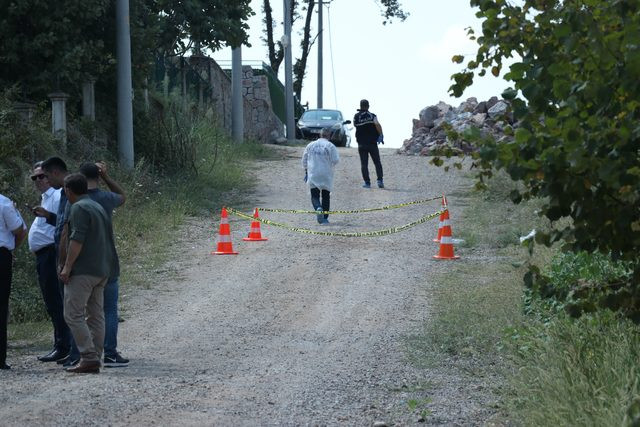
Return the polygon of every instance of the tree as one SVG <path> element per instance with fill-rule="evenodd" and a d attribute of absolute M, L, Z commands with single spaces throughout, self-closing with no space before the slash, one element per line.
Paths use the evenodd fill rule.
<path fill-rule="evenodd" d="M 291 10 L 288 12 L 291 14 L 292 26 L 301 16 L 300 12 L 304 13 L 304 24 L 301 31 L 302 37 L 300 45 L 301 52 L 300 57 L 296 59 L 293 68 L 294 77 L 293 86 L 297 99 L 301 99 L 301 94 L 303 86 L 308 56 L 317 36 L 312 36 L 312 31 L 311 26 L 314 7 L 316 4 L 317 0 L 291 0 Z M 277 75 L 280 66 L 284 57 L 284 50 L 281 42 L 274 39 L 274 31 L 275 21 L 273 17 L 273 10 L 271 6 L 271 0 L 263 0 L 262 9 L 264 16 L 263 22 L 265 26 L 264 32 L 266 37 L 261 40 L 267 45 L 269 59 L 271 67 Z M 391 23 L 394 18 L 404 21 L 409 15 L 403 11 L 399 0 L 380 0 L 381 7 L 381 13 L 384 18 L 383 24 Z M 323 0 L 325 4 L 333 0 Z"/>
<path fill-rule="evenodd" d="M 478 52 L 463 71 L 452 76 L 455 82 L 449 91 L 458 96 L 473 83 L 474 75 L 484 75 L 488 70 L 498 76 L 506 59 L 515 58 L 516 62 L 509 66 L 504 78 L 512 85 L 502 93 L 512 104 L 514 120 L 518 123 L 513 141 L 505 143 L 486 140 L 480 144 L 475 163 L 480 169 L 480 178 L 491 176 L 493 168 L 506 170 L 512 179 L 523 184 L 523 190 L 513 192 L 511 198 L 517 203 L 524 199 L 541 198 L 544 203 L 539 213 L 557 225 L 551 232 L 537 234 L 535 242 L 546 244 L 561 242 L 570 251 L 598 251 L 630 262 L 634 273 L 623 283 L 610 286 L 599 301 L 602 305 L 623 310 L 640 320 L 640 160 L 640 81 L 640 2 L 624 0 L 524 0 L 522 7 L 503 0 L 470 0 L 471 5 L 480 8 L 476 15 L 482 19 L 482 35 L 477 38 Z M 535 268 L 527 277 L 529 284 L 538 277 Z M 464 62 L 464 56 L 455 56 L 453 61 Z M 571 219 L 558 225 L 561 218 Z"/>
<path fill-rule="evenodd" d="M 59 86 L 68 90 L 88 75 L 98 79 L 106 73 L 112 73 L 115 60 L 115 21 L 114 2 L 105 0 L 63 0 L 56 2 L 41 0 L 25 0 L 21 1 L 4 1 L 0 7 L 0 85 L 7 87 L 18 83 L 22 84 L 25 93 L 45 94 Z M 246 20 L 254 13 L 249 6 L 250 0 L 191 0 L 187 1 L 159 0 L 141 0 L 131 3 L 130 18 L 134 69 L 146 74 L 157 54 L 184 55 L 188 50 L 198 47 L 216 50 L 225 45 L 238 46 L 248 41 Z"/>
<path fill-rule="evenodd" d="M 168 53 L 183 55 L 192 48 L 207 48 L 215 51 L 224 46 L 238 47 L 249 40 L 246 32 L 248 28 L 247 21 L 248 17 L 254 14 L 249 5 L 251 0 L 192 0 L 186 1 L 164 0 L 147 0 L 151 10 L 159 19 L 159 47 Z"/>
<path fill-rule="evenodd" d="M 104 26 L 104 15 L 110 4 L 107 0 L 67 0 L 56 2 L 41 0 L 30 0 L 17 2 L 4 2 L 0 14 L 0 85 L 5 87 L 20 83 L 24 92 L 51 91 L 66 82 L 80 79 L 84 75 L 96 75 L 101 73 L 112 58 L 105 50 L 101 30 Z"/>

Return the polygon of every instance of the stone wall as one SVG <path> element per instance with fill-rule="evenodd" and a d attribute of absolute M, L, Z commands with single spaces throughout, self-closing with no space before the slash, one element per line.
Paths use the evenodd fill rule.
<path fill-rule="evenodd" d="M 249 129 L 249 134 L 256 139 L 262 142 L 274 142 L 284 136 L 284 126 L 280 120 L 273 111 L 267 77 L 262 75 L 254 75 L 253 70 L 250 66 L 243 66 L 242 70 L 243 74 L 243 95 L 245 100 L 244 107 L 244 112 L 245 134 Z"/>
<path fill-rule="evenodd" d="M 284 126 L 274 113 L 272 109 L 267 77 L 263 76 L 254 76 L 251 66 L 242 66 L 243 80 L 242 84 L 243 92 L 244 134 L 246 138 L 251 138 L 263 143 L 272 143 L 284 135 Z M 212 107 L 219 118 L 222 126 L 231 133 L 231 77 L 212 59 L 209 64 L 209 75 L 211 90 L 211 99 Z"/>

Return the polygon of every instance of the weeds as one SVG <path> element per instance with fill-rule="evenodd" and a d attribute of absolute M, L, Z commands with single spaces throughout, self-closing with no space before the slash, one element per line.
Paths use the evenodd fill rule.
<path fill-rule="evenodd" d="M 544 266 L 551 283 L 569 297 L 574 283 L 603 281 L 628 274 L 628 266 L 597 254 L 562 254 L 555 248 L 536 247 L 531 258 L 523 248 L 516 247 L 517 236 L 527 234 L 530 229 L 550 226 L 537 218 L 535 201 L 513 206 L 508 198 L 508 180 L 494 180 L 489 185 L 489 192 L 473 194 L 457 235 L 468 239 L 468 260 L 452 265 L 446 276 L 438 279 L 434 294 L 435 316 L 426 326 L 424 334 L 411 338 L 409 347 L 413 360 L 432 366 L 453 362 L 461 371 L 479 375 L 490 369 L 505 382 L 505 387 L 495 387 L 504 412 L 494 416 L 525 425 L 589 426 L 594 425 L 636 425 L 640 419 L 640 328 L 636 324 L 608 310 L 602 310 L 573 319 L 565 311 L 565 301 L 561 299 L 541 299 L 534 293 L 524 290 L 522 275 L 530 263 Z M 473 260 L 473 247 L 489 248 L 492 255 Z M 495 222 L 500 215 L 509 217 L 509 221 Z"/>
<path fill-rule="evenodd" d="M 127 192 L 127 203 L 115 212 L 113 217 L 117 248 L 122 266 L 121 282 L 125 287 L 131 285 L 149 286 L 154 277 L 149 273 L 157 270 L 169 257 L 169 243 L 175 239 L 175 234 L 188 216 L 198 216 L 218 210 L 221 205 L 221 195 L 234 189 L 237 198 L 254 183 L 245 166 L 247 160 L 268 155 L 268 148 L 254 143 L 235 144 L 216 125 L 211 113 L 177 110 L 172 99 L 166 100 L 168 118 L 163 119 L 171 130 L 174 139 L 157 141 L 153 128 L 153 117 L 139 111 L 136 117 L 136 168 L 130 171 L 120 169 L 107 148 L 105 132 L 99 125 L 80 120 L 76 122 L 65 154 L 55 141 L 43 139 L 48 134 L 46 118 L 38 116 L 26 125 L 19 125 L 12 108 L 11 93 L 6 92 L 0 99 L 0 153 L 11 153 L 10 157 L 0 158 L 0 192 L 8 196 L 17 203 L 28 226 L 34 218 L 29 211 L 21 207 L 26 203 L 31 206 L 39 204 L 40 199 L 27 175 L 31 172 L 31 163 L 54 154 L 63 156 L 71 172 L 83 161 L 106 160 L 110 174 Z M 12 323 L 35 322 L 48 319 L 37 282 L 34 257 L 25 244 L 16 251 L 10 306 Z M 148 145 L 156 141 L 163 149 L 150 150 Z M 169 145 L 179 139 L 180 147 L 173 149 Z M 24 134 L 26 128 L 30 133 Z"/>

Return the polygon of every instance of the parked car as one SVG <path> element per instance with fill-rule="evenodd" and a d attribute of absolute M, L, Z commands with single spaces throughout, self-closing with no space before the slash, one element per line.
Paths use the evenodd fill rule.
<path fill-rule="evenodd" d="M 341 112 L 337 110 L 322 109 L 306 110 L 297 122 L 296 130 L 297 138 L 302 139 L 313 140 L 318 138 L 321 129 L 327 127 L 332 129 L 330 141 L 337 146 L 343 147 L 347 146 L 351 139 L 349 133 L 349 129 L 344 125 L 351 124 L 350 120 L 345 121 Z"/>

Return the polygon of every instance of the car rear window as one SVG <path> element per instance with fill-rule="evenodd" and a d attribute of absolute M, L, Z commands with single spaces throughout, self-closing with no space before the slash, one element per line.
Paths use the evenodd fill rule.
<path fill-rule="evenodd" d="M 308 111 L 303 114 L 302 119 L 305 120 L 341 120 L 339 111 Z"/>

